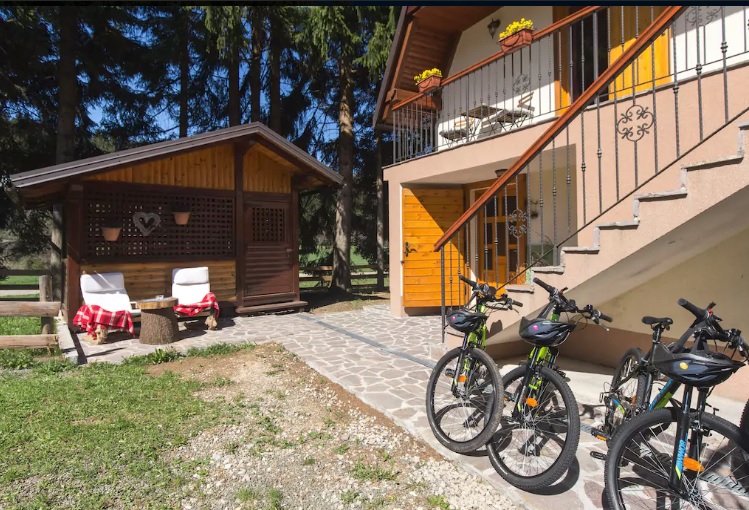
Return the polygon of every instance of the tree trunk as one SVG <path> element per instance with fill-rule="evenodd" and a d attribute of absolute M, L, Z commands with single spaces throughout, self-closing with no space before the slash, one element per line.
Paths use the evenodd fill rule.
<path fill-rule="evenodd" d="M 353 74 L 352 63 L 349 57 L 341 56 L 339 64 L 340 95 L 339 118 L 339 138 L 338 142 L 339 172 L 343 178 L 343 183 L 338 192 L 336 210 L 336 228 L 333 267 L 332 287 L 348 291 L 350 287 L 350 239 L 353 209 L 352 189 L 353 183 L 353 161 L 354 145 L 353 122 L 354 103 L 353 88 Z"/>
<path fill-rule="evenodd" d="M 59 94 L 58 101 L 58 113 L 56 151 L 56 164 L 65 163 L 74 160 L 75 140 L 75 122 L 78 98 L 76 64 L 76 56 L 77 8 L 63 5 L 60 9 L 60 32 L 59 57 L 57 73 Z M 64 281 L 63 264 L 63 204 L 54 204 L 52 213 L 50 265 L 52 292 L 52 300 L 62 302 Z"/>
<path fill-rule="evenodd" d="M 280 89 L 281 75 L 280 64 L 283 47 L 280 37 L 282 19 L 277 16 L 271 18 L 270 37 L 269 64 L 270 77 L 269 84 L 269 125 L 270 129 L 280 134 L 281 130 L 281 94 Z"/>
<path fill-rule="evenodd" d="M 179 107 L 179 138 L 187 137 L 188 131 L 188 109 L 190 60 L 189 47 L 190 27 L 189 20 L 190 12 L 185 12 L 181 6 L 178 6 L 178 16 L 180 16 L 180 84 Z"/>
<path fill-rule="evenodd" d="M 251 122 L 260 122 L 261 88 L 261 70 L 263 35 L 263 18 L 261 9 L 257 7 L 253 7 L 251 13 L 251 22 L 252 28 L 251 43 L 252 47 L 250 69 L 251 117 Z"/>
<path fill-rule="evenodd" d="M 375 136 L 376 146 L 376 163 L 377 167 L 376 186 L 377 209 L 376 226 L 377 260 L 377 290 L 381 291 L 385 289 L 384 280 L 385 265 L 384 250 L 384 194 L 381 144 L 382 132 L 378 129 Z"/>
<path fill-rule="evenodd" d="M 240 100 L 239 65 L 239 51 L 236 41 L 231 41 L 231 54 L 228 62 L 229 82 L 229 126 L 236 126 L 241 123 Z"/>

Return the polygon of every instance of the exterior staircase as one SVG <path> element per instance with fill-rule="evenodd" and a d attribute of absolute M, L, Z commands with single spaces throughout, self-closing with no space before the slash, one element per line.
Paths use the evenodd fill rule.
<path fill-rule="evenodd" d="M 534 267 L 532 275 L 557 288 L 567 288 L 566 295 L 581 304 L 599 305 L 628 291 L 670 268 L 693 257 L 746 228 L 749 215 L 749 158 L 745 157 L 749 124 L 749 110 L 745 110 L 634 192 L 631 198 L 623 200 L 580 233 L 577 247 L 562 247 L 559 266 Z M 514 299 L 525 304 L 520 314 L 516 311 L 497 312 L 491 318 L 501 320 L 501 331 L 489 338 L 489 345 L 517 340 L 517 323 L 521 316 L 535 316 L 548 302 L 547 292 L 529 281 L 529 285 L 509 285 L 504 289 Z"/>

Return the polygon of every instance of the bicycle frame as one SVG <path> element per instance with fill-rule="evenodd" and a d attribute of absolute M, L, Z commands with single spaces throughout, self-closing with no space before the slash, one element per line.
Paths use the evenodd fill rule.
<path fill-rule="evenodd" d="M 537 369 L 542 366 L 553 368 L 558 355 L 558 349 L 555 347 L 543 347 L 533 346 L 532 350 L 528 357 L 528 369 L 525 373 L 517 400 L 513 409 L 513 418 L 518 418 L 517 414 L 522 412 L 523 403 L 530 397 L 530 390 L 534 391 L 536 395 L 542 395 L 545 388 L 544 380 L 537 375 Z M 562 308 L 555 302 L 549 302 L 539 314 L 538 318 L 545 317 L 551 312 L 551 320 L 557 321 Z"/>

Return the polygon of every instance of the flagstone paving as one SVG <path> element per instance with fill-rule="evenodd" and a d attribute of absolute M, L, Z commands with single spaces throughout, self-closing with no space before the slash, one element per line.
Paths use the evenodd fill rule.
<path fill-rule="evenodd" d="M 386 305 L 374 305 L 360 310 L 319 315 L 305 314 L 273 315 L 220 319 L 218 331 L 186 329 L 181 323 L 181 340 L 168 346 L 181 351 L 223 342 L 230 343 L 252 342 L 257 343 L 278 342 L 300 357 L 311 367 L 356 395 L 362 400 L 388 416 L 411 433 L 425 441 L 447 458 L 457 461 L 468 470 L 477 474 L 505 493 L 520 506 L 543 509 L 554 506 L 565 510 L 602 508 L 603 462 L 590 456 L 592 451 L 605 452 L 605 445 L 584 431 L 581 435 L 577 459 L 564 479 L 536 494 L 519 491 L 502 480 L 494 471 L 484 453 L 480 451 L 470 455 L 459 455 L 447 450 L 438 443 L 430 430 L 424 409 L 425 389 L 434 361 L 428 358 L 429 346 L 440 342 L 440 317 L 392 318 Z M 108 344 L 94 346 L 81 339 L 78 354 L 83 362 L 119 362 L 129 356 L 145 354 L 163 346 L 143 345 L 132 339 L 117 340 L 113 334 Z M 584 427 L 591 424 L 599 408 L 591 404 L 591 397 L 610 375 L 596 374 L 596 388 L 586 396 L 580 411 Z M 591 376 L 568 371 L 570 378 Z M 501 371 L 506 374 L 514 365 L 501 366 Z"/>

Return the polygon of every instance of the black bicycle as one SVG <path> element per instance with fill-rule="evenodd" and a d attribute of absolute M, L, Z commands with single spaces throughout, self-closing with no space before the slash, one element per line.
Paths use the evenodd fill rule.
<path fill-rule="evenodd" d="M 732 360 L 737 352 L 749 362 L 746 343 L 738 330 L 723 330 L 711 309 L 700 309 L 684 299 L 678 303 L 696 316 L 696 324 L 671 347 L 655 342 L 650 363 L 656 370 L 684 388 L 682 401 L 671 399 L 672 407 L 644 411 L 621 426 L 611 441 L 605 467 L 605 495 L 614 510 L 629 508 L 749 509 L 749 437 L 736 426 L 717 416 L 705 412 L 708 397 L 716 385 L 725 381 L 745 363 Z M 693 336 L 695 344 L 687 350 L 685 343 Z M 723 353 L 717 350 L 717 341 L 725 342 Z M 711 339 L 715 345 L 715 350 L 709 350 Z M 692 400 L 697 389 L 696 405 Z M 724 351 L 732 349 L 730 356 Z"/>
<path fill-rule="evenodd" d="M 533 490 L 550 485 L 559 479 L 568 469 L 574 459 L 580 436 L 580 419 L 576 400 L 565 379 L 566 375 L 556 365 L 559 347 L 576 327 L 577 322 L 559 322 L 560 313 L 576 314 L 599 325 L 601 319 L 610 322 L 611 318 L 589 305 L 579 309 L 574 300 L 566 298 L 563 293 L 567 289 L 558 290 L 535 277 L 534 282 L 549 292 L 549 302 L 535 319 L 522 318 L 520 324 L 520 337 L 534 347 L 526 363 L 509 372 L 503 379 L 506 404 L 499 428 L 487 445 L 488 454 L 493 467 L 508 483 L 525 490 Z"/>
<path fill-rule="evenodd" d="M 486 284 L 480 284 L 462 276 L 458 277 L 473 289 L 469 299 L 464 307 L 448 314 L 446 318 L 450 326 L 464 335 L 461 347 L 450 350 L 438 361 L 432 372 L 427 386 L 426 407 L 429 424 L 437 440 L 450 450 L 459 453 L 471 452 L 483 446 L 498 426 L 503 405 L 503 386 L 501 376 L 495 363 L 485 351 L 487 331 L 486 322 L 490 311 L 494 309 L 510 309 L 514 306 L 523 306 L 504 294 L 496 297 L 496 289 Z"/>
<path fill-rule="evenodd" d="M 682 385 L 676 380 L 668 379 L 655 397 L 651 398 L 654 385 L 661 376 L 653 363 L 653 357 L 660 342 L 663 332 L 669 330 L 674 321 L 667 317 L 658 318 L 646 316 L 641 319 L 644 324 L 649 325 L 653 331 L 651 348 L 646 355 L 638 348 L 631 348 L 625 352 L 614 373 L 609 389 L 601 393 L 600 400 L 607 407 L 602 429 L 593 429 L 591 434 L 609 443 L 623 424 L 643 411 L 664 408 L 673 401 L 673 396 Z M 695 319 L 679 341 L 683 345 L 694 332 L 695 328 L 702 327 L 705 317 Z M 749 427 L 749 403 L 747 403 L 740 428 Z M 716 303 L 710 303 L 706 308 L 709 320 L 715 320 L 712 310 Z M 680 305 L 687 306 L 687 300 L 679 300 Z"/>

